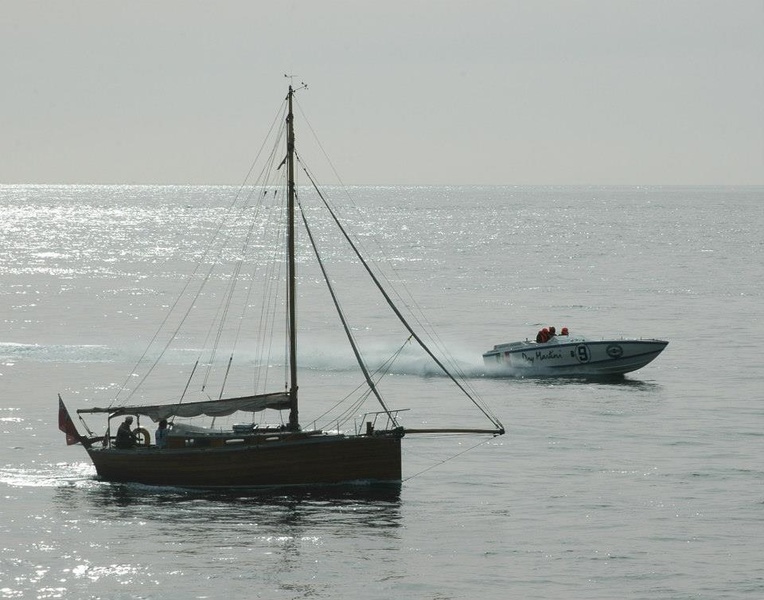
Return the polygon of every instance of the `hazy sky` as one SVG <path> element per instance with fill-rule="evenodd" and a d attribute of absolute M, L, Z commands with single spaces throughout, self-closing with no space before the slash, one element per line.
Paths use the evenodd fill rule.
<path fill-rule="evenodd" d="M 0 183 L 240 183 L 286 92 L 286 72 L 310 84 L 298 101 L 346 184 L 764 184 L 764 0 L 344 0 L 217 0 L 206 2 L 190 0 L 0 0 Z"/>

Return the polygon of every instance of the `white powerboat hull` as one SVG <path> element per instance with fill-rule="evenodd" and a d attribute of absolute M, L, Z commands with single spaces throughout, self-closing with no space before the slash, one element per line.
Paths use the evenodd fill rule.
<path fill-rule="evenodd" d="M 525 341 L 500 344 L 483 354 L 485 364 L 491 374 L 503 374 L 513 376 L 601 376 L 620 375 L 640 369 L 655 359 L 668 345 L 667 341 L 655 339 L 623 339 L 593 340 L 580 336 L 557 336 L 548 342 L 540 343 Z"/>

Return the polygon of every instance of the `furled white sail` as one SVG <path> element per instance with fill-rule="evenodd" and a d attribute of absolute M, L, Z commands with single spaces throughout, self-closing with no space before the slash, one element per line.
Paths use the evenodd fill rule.
<path fill-rule="evenodd" d="M 289 395 L 287 392 L 264 394 L 198 402 L 137 406 L 126 406 L 114 408 L 94 408 L 77 410 L 78 413 L 110 413 L 111 418 L 125 414 L 147 416 L 155 422 L 175 416 L 180 417 L 195 417 L 203 415 L 211 417 L 220 417 L 227 416 L 239 411 L 248 412 L 257 412 L 267 409 L 283 410 L 290 408 Z"/>

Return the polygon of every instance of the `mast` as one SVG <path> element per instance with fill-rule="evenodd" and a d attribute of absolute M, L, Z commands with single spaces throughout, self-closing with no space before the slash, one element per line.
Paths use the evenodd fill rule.
<path fill-rule="evenodd" d="M 290 406 L 289 422 L 288 426 L 290 430 L 299 430 L 297 388 L 297 363 L 296 296 L 295 223 L 294 215 L 295 211 L 294 151 L 293 100 L 294 91 L 290 84 L 288 94 L 288 112 L 286 120 L 287 128 L 287 198 L 288 202 L 287 211 L 287 289 L 288 319 L 290 382 L 289 392 Z"/>

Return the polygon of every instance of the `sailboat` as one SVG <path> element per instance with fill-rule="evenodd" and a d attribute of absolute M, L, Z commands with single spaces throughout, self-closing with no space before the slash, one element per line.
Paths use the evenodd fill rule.
<path fill-rule="evenodd" d="M 407 332 L 407 342 L 419 346 L 444 373 L 444 380 L 454 384 L 491 423 L 483 427 L 405 427 L 400 413 L 410 408 L 390 409 L 379 388 L 383 370 L 369 367 L 345 314 L 317 245 L 296 185 L 296 168 L 304 163 L 296 151 L 293 107 L 295 93 L 307 85 L 294 89 L 291 84 L 281 110 L 278 149 L 285 147 L 285 157 L 271 159 L 274 174 L 279 172 L 286 197 L 281 236 L 284 268 L 285 356 L 283 365 L 264 365 L 285 372 L 283 389 L 255 390 L 224 396 L 223 387 L 215 399 L 205 386 L 204 400 L 188 400 L 191 377 L 178 393 L 160 403 L 133 403 L 115 399 L 109 406 L 79 408 L 76 412 L 87 433 L 81 435 L 59 393 L 59 429 L 65 433 L 68 444 L 83 444 L 100 479 L 111 482 L 133 482 L 150 485 L 198 488 L 236 488 L 338 484 L 354 482 L 400 483 L 402 476 L 401 441 L 406 435 L 432 433 L 463 433 L 496 436 L 504 434 L 504 427 L 463 379 L 459 379 L 432 350 L 404 316 L 317 186 L 315 190 L 341 234 L 334 239 L 344 239 L 381 296 Z M 301 425 L 298 398 L 298 323 L 297 230 L 301 221 L 333 303 L 366 387 L 365 396 L 377 399 L 379 406 L 375 411 L 352 414 L 352 426 L 308 427 Z M 106 433 L 95 434 L 82 415 L 105 415 Z M 161 424 L 166 433 L 158 440 L 152 440 L 148 422 Z M 118 443 L 125 432 L 115 434 L 114 420 L 125 419 L 120 428 L 127 428 L 128 445 Z M 221 426 L 218 421 L 230 416 L 248 420 Z M 198 292 L 183 321 L 202 298 Z M 122 386 L 130 401 L 136 390 Z M 189 419 L 206 419 L 205 425 L 192 424 Z M 312 174 L 303 166 L 309 180 L 315 185 Z M 143 380 L 137 369 L 130 376 Z M 172 341 L 182 337 L 176 332 L 171 333 Z M 193 377 L 201 360 L 190 369 Z M 208 253 L 202 262 L 214 263 Z M 251 194 L 268 196 L 268 190 Z M 405 401 L 415 403 L 416 397 L 406 397 Z"/>

